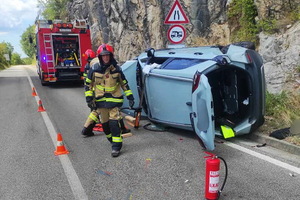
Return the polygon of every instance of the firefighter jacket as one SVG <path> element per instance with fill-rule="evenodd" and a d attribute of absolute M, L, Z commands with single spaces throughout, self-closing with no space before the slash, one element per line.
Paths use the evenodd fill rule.
<path fill-rule="evenodd" d="M 91 67 L 94 63 L 98 62 L 98 58 L 93 58 L 92 60 L 88 60 L 88 62 L 85 67 L 84 70 L 83 76 L 84 78 L 84 87 L 85 91 L 88 91 L 89 89 L 89 85 L 91 82 L 91 81 L 88 77 L 89 69 L 90 71 L 90 65 Z"/>
<path fill-rule="evenodd" d="M 86 98 L 87 103 L 91 102 L 94 98 L 97 108 L 108 108 L 121 107 L 124 101 L 123 96 L 122 89 L 124 93 L 128 100 L 134 100 L 134 98 L 128 84 L 128 82 L 123 73 L 121 68 L 117 64 L 115 60 L 113 60 L 112 64 L 108 65 L 103 65 L 98 62 L 92 65 L 87 78 L 91 80 L 89 86 L 89 90 L 85 92 Z"/>
<path fill-rule="evenodd" d="M 87 63 L 85 66 L 83 75 L 84 79 L 84 87 L 85 91 L 89 90 L 89 83 L 91 83 L 86 81 L 88 80 L 87 77 L 90 67 L 90 63 Z"/>

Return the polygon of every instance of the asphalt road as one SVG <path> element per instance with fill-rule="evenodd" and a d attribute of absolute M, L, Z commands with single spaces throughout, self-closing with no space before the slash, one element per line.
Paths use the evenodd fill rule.
<path fill-rule="evenodd" d="M 0 199 L 80 199 L 113 200 L 191 200 L 204 199 L 205 169 L 205 155 L 193 133 L 181 130 L 170 129 L 163 132 L 156 132 L 145 130 L 142 125 L 138 130 L 132 129 L 133 137 L 124 138 L 124 144 L 121 155 L 116 158 L 111 158 L 111 148 L 103 133 L 99 133 L 94 137 L 82 138 L 80 132 L 89 113 L 89 109 L 86 105 L 82 86 L 73 84 L 64 85 L 42 86 L 36 74 L 34 66 L 17 66 L 0 72 L 0 97 L 1 109 L 0 122 L 1 126 L 0 141 Z M 281 151 L 268 146 L 256 147 L 257 143 L 241 137 L 226 141 L 217 138 L 215 154 L 226 160 L 228 167 L 228 178 L 220 199 L 251 199 L 298 200 L 300 185 L 300 156 Z M 65 147 L 71 152 L 67 155 L 55 156 L 53 152 L 56 147 L 56 133 L 62 134 Z M 39 99 L 41 100 L 46 112 L 37 112 Z M 225 169 L 221 163 L 220 180 L 221 184 L 224 179 Z M 31 96 L 32 85 L 36 89 L 38 97 Z M 149 121 L 143 120 L 140 124 L 145 125 Z"/>

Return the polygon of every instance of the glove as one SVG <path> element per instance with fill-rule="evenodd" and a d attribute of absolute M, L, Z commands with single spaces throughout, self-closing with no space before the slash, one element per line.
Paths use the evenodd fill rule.
<path fill-rule="evenodd" d="M 88 104 L 93 101 L 93 97 L 91 96 L 87 96 L 86 99 L 86 101 Z"/>
<path fill-rule="evenodd" d="M 96 109 L 96 106 L 94 101 L 91 101 L 87 103 L 88 107 L 92 109 L 92 110 Z"/>
<path fill-rule="evenodd" d="M 129 107 L 132 108 L 133 107 L 135 102 L 133 101 L 135 100 L 129 100 Z"/>
<path fill-rule="evenodd" d="M 134 98 L 132 94 L 130 95 L 128 95 L 127 98 L 129 102 L 129 106 L 131 109 L 134 105 Z"/>

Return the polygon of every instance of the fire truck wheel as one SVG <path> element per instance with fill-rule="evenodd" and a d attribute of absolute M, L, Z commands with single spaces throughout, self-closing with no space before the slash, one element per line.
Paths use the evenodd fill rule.
<path fill-rule="evenodd" d="M 41 80 L 41 85 L 44 86 L 48 86 L 50 84 L 48 82 Z"/>

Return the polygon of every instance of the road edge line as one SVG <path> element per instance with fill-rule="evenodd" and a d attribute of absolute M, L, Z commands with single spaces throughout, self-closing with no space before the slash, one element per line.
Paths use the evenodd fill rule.
<path fill-rule="evenodd" d="M 73 166 L 68 156 L 69 155 L 58 155 L 59 158 L 63 168 L 68 181 L 72 191 L 75 198 L 75 199 L 82 200 L 88 200 L 88 196 L 87 195 Z M 43 119 L 48 131 L 53 143 L 55 148 L 56 148 L 56 143 L 57 143 L 56 139 L 57 133 L 46 111 L 45 112 L 41 112 Z M 32 89 L 34 86 L 30 77 L 27 70 L 24 71 L 26 71 L 28 80 L 31 87 Z M 38 101 L 40 100 L 39 96 L 35 96 L 35 99 L 38 106 Z"/>
<path fill-rule="evenodd" d="M 224 144 L 231 147 L 236 149 L 253 156 L 268 162 L 278 166 L 285 169 L 289 170 L 298 174 L 300 174 L 300 168 L 293 166 L 289 164 L 283 162 L 270 157 L 254 151 L 241 146 L 227 141 L 223 143 Z"/>

